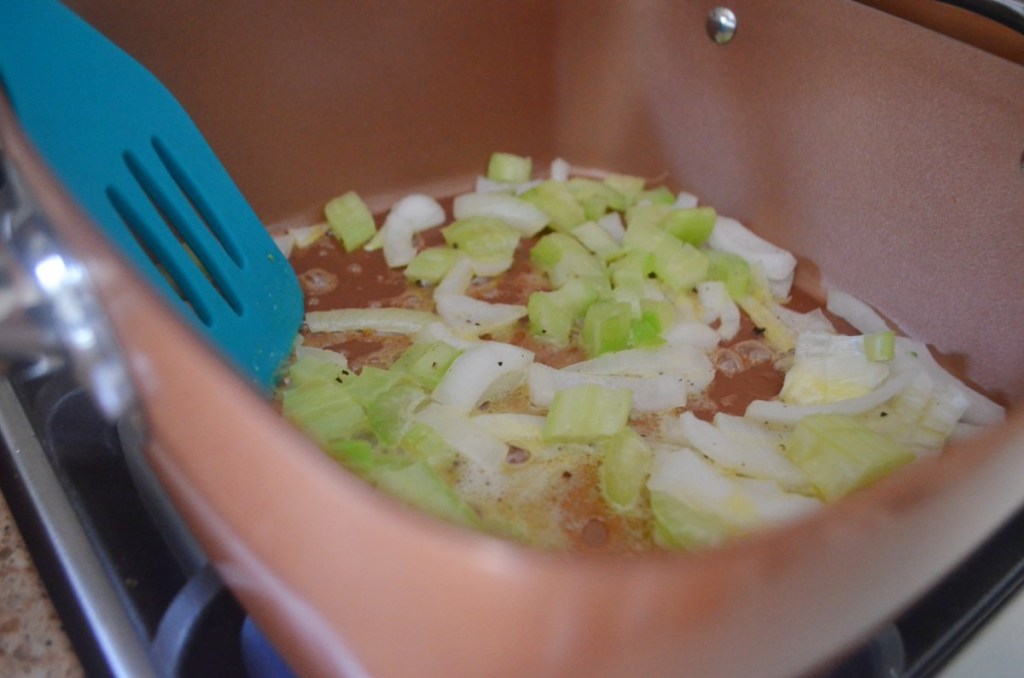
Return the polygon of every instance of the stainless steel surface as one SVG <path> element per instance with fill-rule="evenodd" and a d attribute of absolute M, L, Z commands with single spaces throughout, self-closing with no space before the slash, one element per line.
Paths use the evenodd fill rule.
<path fill-rule="evenodd" d="M 711 11 L 708 17 L 706 27 L 707 32 L 710 38 L 718 44 L 726 44 L 732 40 L 735 36 L 737 28 L 737 19 L 735 13 L 728 8 L 722 7 L 717 7 Z"/>
<path fill-rule="evenodd" d="M 12 454 L 14 468 L 23 479 L 40 521 L 40 527 L 53 549 L 86 621 L 94 630 L 97 641 L 114 675 L 129 678 L 155 676 L 145 649 L 124 609 L 72 507 L 9 382 L 3 377 L 0 381 L 0 435 Z"/>
<path fill-rule="evenodd" d="M 0 363 L 5 368 L 16 367 L 34 375 L 49 373 L 69 361 L 78 379 L 89 391 L 103 414 L 113 421 L 124 412 L 133 399 L 132 388 L 117 344 L 83 266 L 61 242 L 26 188 L 19 182 L 18 169 L 0 153 L 4 187 L 0 197 L 0 302 Z"/>

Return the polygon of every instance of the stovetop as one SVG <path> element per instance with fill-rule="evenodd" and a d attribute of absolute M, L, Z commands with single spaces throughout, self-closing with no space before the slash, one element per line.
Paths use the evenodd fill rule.
<path fill-rule="evenodd" d="M 288 675 L 288 670 L 258 632 L 208 562 L 173 543 L 136 490 L 136 480 L 126 463 L 119 429 L 100 418 L 88 396 L 64 372 L 27 382 L 0 380 L 0 485 L 82 663 L 89 675 L 158 676 L 223 676 Z M 928 595 L 876 634 L 870 642 L 825 675 L 837 677 L 923 677 L 937 674 L 1024 582 L 1024 514 L 1022 510 Z"/>

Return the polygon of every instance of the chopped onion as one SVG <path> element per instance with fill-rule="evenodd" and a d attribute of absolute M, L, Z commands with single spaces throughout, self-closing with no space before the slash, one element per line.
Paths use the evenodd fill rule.
<path fill-rule="evenodd" d="M 796 258 L 789 252 L 765 240 L 748 229 L 737 220 L 719 215 L 708 241 L 709 245 L 714 249 L 732 253 L 741 257 L 753 266 L 760 265 L 770 283 L 782 282 L 786 292 L 777 298 L 788 296 L 788 290 L 796 265 Z"/>
<path fill-rule="evenodd" d="M 534 363 L 529 367 L 527 380 L 531 402 L 538 407 L 548 407 L 559 390 L 586 384 L 598 385 L 611 389 L 628 389 L 633 392 L 632 409 L 637 412 L 653 412 L 685 406 L 689 392 L 702 390 L 703 386 L 688 382 L 684 376 L 666 375 L 644 377 L 589 374 L 564 370 L 558 370 L 539 363 Z"/>
<path fill-rule="evenodd" d="M 407 265 L 415 257 L 416 249 L 413 243 L 413 236 L 417 233 L 442 224 L 445 220 L 444 210 L 437 201 L 428 196 L 420 194 L 411 194 L 401 199 L 393 205 L 382 227 L 384 257 L 389 267 L 399 267 Z"/>
<path fill-rule="evenodd" d="M 296 238 L 294 232 L 287 232 L 283 234 L 273 236 L 273 240 L 285 258 L 289 257 L 292 251 Z"/>
<path fill-rule="evenodd" d="M 399 308 L 356 308 L 354 309 L 340 309 L 329 311 L 314 311 L 306 314 L 305 322 L 310 332 L 338 332 L 356 330 L 365 330 L 397 334 L 415 334 L 430 324 L 438 322 L 436 316 L 428 312 Z"/>
<path fill-rule="evenodd" d="M 730 297 L 724 283 L 719 281 L 705 281 L 697 285 L 698 295 L 701 303 L 704 308 L 704 322 L 709 325 L 716 320 L 720 321 L 716 332 L 724 339 L 729 341 L 738 333 L 740 325 L 740 310 Z"/>
<path fill-rule="evenodd" d="M 497 342 L 486 342 L 467 350 L 455 359 L 432 394 L 435 401 L 451 406 L 462 413 L 468 413 L 486 399 L 497 397 L 518 385 L 525 379 L 525 370 L 533 361 L 533 353 L 514 345 Z"/>
<path fill-rule="evenodd" d="M 719 344 L 721 338 L 717 332 L 703 323 L 692 321 L 684 321 L 678 323 L 662 335 L 665 340 L 669 345 L 688 345 L 707 350 L 714 348 Z"/>
<path fill-rule="evenodd" d="M 676 209 L 689 209 L 696 208 L 699 203 L 698 197 L 692 194 L 685 192 L 679 192 L 673 205 Z"/>
<path fill-rule="evenodd" d="M 796 424 L 804 417 L 815 414 L 836 414 L 859 415 L 884 403 L 908 386 L 915 376 L 915 372 L 907 371 L 892 377 L 873 391 L 863 396 L 824 404 L 802 405 L 792 405 L 777 401 L 768 401 L 760 400 L 751 402 L 744 415 L 752 419 L 769 423 Z"/>
<path fill-rule="evenodd" d="M 438 403 L 430 403 L 414 415 L 414 420 L 428 425 L 440 434 L 447 444 L 464 456 L 487 471 L 494 472 L 500 470 L 508 451 L 508 446 L 493 436 L 472 418 L 452 407 Z"/>
<path fill-rule="evenodd" d="M 833 288 L 827 291 L 827 299 L 826 306 L 827 310 L 846 321 L 863 334 L 870 334 L 885 331 L 889 329 L 888 325 L 880 315 L 866 303 L 849 294 Z"/>
<path fill-rule="evenodd" d="M 612 211 L 602 217 L 596 222 L 600 227 L 607 232 L 618 245 L 622 244 L 625 233 L 625 228 L 620 213 Z"/>
<path fill-rule="evenodd" d="M 550 178 L 555 181 L 564 182 L 568 180 L 571 170 L 571 164 L 562 158 L 557 158 L 552 161 L 550 169 Z"/>
<path fill-rule="evenodd" d="M 550 222 L 550 218 L 537 207 L 517 197 L 501 193 L 467 193 L 454 198 L 453 213 L 456 219 L 462 219 L 474 216 L 486 216 L 500 219 L 526 237 L 533 237 Z"/>

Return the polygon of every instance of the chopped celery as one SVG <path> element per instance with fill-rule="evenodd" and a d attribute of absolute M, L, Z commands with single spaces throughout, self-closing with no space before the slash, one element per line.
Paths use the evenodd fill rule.
<path fill-rule="evenodd" d="M 796 334 L 773 313 L 771 309 L 752 295 L 749 295 L 741 299 L 736 300 L 739 307 L 746 312 L 755 327 L 760 330 L 765 340 L 773 347 L 782 352 L 792 351 L 796 345 Z"/>
<path fill-rule="evenodd" d="M 540 291 L 531 294 L 528 303 L 528 312 L 531 334 L 560 346 L 568 345 L 574 324 L 597 298 L 597 294 L 592 287 L 578 280 L 571 280 L 557 290 L 549 292 Z"/>
<path fill-rule="evenodd" d="M 604 281 L 603 287 L 607 287 L 607 271 L 603 263 L 572 236 L 564 233 L 549 233 L 541 238 L 530 251 L 531 260 L 544 272 L 548 275 L 554 288 L 560 287 L 570 280 L 577 279 Z"/>
<path fill-rule="evenodd" d="M 376 456 L 373 445 L 368 441 L 360 439 L 340 439 L 328 443 L 323 447 L 328 454 L 347 468 L 363 476 L 376 465 Z"/>
<path fill-rule="evenodd" d="M 733 534 L 734 530 L 725 520 L 711 513 L 698 510 L 665 492 L 651 491 L 650 500 L 654 523 L 653 535 L 657 544 L 663 548 L 688 551 L 715 545 Z"/>
<path fill-rule="evenodd" d="M 520 233 L 499 218 L 479 216 L 456 221 L 441 230 L 446 242 L 452 247 L 465 254 L 473 260 L 480 262 L 511 261 L 520 238 Z"/>
<path fill-rule="evenodd" d="M 551 218 L 551 228 L 556 231 L 568 231 L 578 226 L 586 221 L 586 215 L 583 208 L 575 199 L 565 183 L 548 180 L 523 193 L 520 198 L 539 208 Z"/>
<path fill-rule="evenodd" d="M 610 263 L 608 267 L 613 283 L 616 287 L 633 284 L 641 284 L 653 276 L 655 259 L 651 252 L 635 250 L 628 252 L 623 256 Z"/>
<path fill-rule="evenodd" d="M 386 370 L 371 366 L 365 366 L 360 373 L 346 382 L 346 388 L 348 392 L 361 406 L 365 407 L 376 399 L 382 394 L 396 387 L 401 383 L 408 381 L 408 377 L 403 373 Z"/>
<path fill-rule="evenodd" d="M 708 279 L 724 282 L 730 297 L 735 301 L 741 300 L 749 294 L 751 286 L 751 271 L 748 262 L 741 257 L 730 253 L 711 250 L 705 253 L 709 260 Z"/>
<path fill-rule="evenodd" d="M 673 210 L 671 205 L 657 203 L 636 204 L 627 210 L 626 215 L 627 230 L 634 229 L 661 228 L 661 224 L 669 215 Z"/>
<path fill-rule="evenodd" d="M 374 471 L 371 476 L 372 481 L 381 489 L 415 507 L 425 511 L 437 517 L 467 526 L 474 527 L 479 524 L 479 518 L 470 506 L 425 462 L 415 462 L 398 469 L 384 468 Z"/>
<path fill-rule="evenodd" d="M 425 462 L 436 468 L 449 466 L 458 458 L 458 452 L 446 442 L 443 436 L 433 428 L 421 422 L 413 422 L 406 431 L 399 442 L 399 446 L 417 460 Z"/>
<path fill-rule="evenodd" d="M 624 302 L 608 301 L 597 301 L 589 307 L 585 315 L 580 337 L 581 345 L 589 356 L 594 357 L 608 352 L 622 350 L 629 347 L 633 320 L 633 313 L 630 304 Z"/>
<path fill-rule="evenodd" d="M 583 207 L 586 220 L 597 220 L 610 210 L 623 212 L 628 206 L 628 200 L 618 191 L 607 183 L 585 178 L 572 178 L 567 183 L 567 188 L 575 199 Z"/>
<path fill-rule="evenodd" d="M 634 508 L 639 501 L 649 473 L 652 459 L 652 451 L 642 437 L 632 429 L 627 428 L 601 443 L 599 449 L 602 455 L 599 474 L 599 480 L 602 496 L 611 508 L 618 512 L 626 512 Z"/>
<path fill-rule="evenodd" d="M 629 345 L 633 347 L 650 347 L 662 345 L 666 341 L 661 337 L 662 329 L 660 320 L 656 314 L 644 310 L 639 318 L 634 318 L 631 325 Z"/>
<path fill-rule="evenodd" d="M 674 193 L 665 186 L 660 186 L 655 188 L 642 191 L 637 197 L 637 202 L 641 203 L 646 202 L 654 204 L 662 204 L 671 205 L 675 203 L 676 197 Z"/>
<path fill-rule="evenodd" d="M 623 244 L 627 250 L 648 252 L 654 256 L 654 273 L 673 290 L 678 291 L 691 288 L 706 278 L 708 269 L 708 260 L 705 254 L 688 243 L 683 243 L 662 229 L 643 222 L 634 221 L 627 229 Z"/>
<path fill-rule="evenodd" d="M 623 196 L 629 204 L 634 204 L 645 187 L 645 180 L 639 177 L 619 174 L 611 174 L 603 178 L 604 183 L 605 183 L 614 189 Z"/>
<path fill-rule="evenodd" d="M 332 351 L 301 346 L 297 350 L 296 360 L 289 366 L 287 375 L 289 386 L 294 387 L 316 382 L 330 381 L 345 377 L 350 374 L 347 367 L 347 362 L 342 354 Z"/>
<path fill-rule="evenodd" d="M 827 501 L 832 501 L 889 473 L 914 459 L 913 455 L 901 445 L 873 431 L 863 423 L 848 415 L 832 414 L 808 415 L 796 425 L 785 444 L 784 454 L 805 473 L 821 497 Z"/>
<path fill-rule="evenodd" d="M 616 435 L 625 428 L 631 408 L 632 392 L 627 389 L 613 389 L 595 385 L 587 384 L 561 390 L 556 393 L 547 415 L 543 430 L 543 439 L 552 442 L 587 442 Z"/>
<path fill-rule="evenodd" d="M 603 261 L 607 261 L 616 257 L 621 253 L 621 248 L 607 231 L 593 221 L 588 221 L 571 230 L 571 234 L 593 253 Z"/>
<path fill-rule="evenodd" d="M 357 193 L 351 191 L 329 201 L 324 208 L 325 216 L 332 232 L 337 239 L 341 241 L 346 251 L 351 251 L 364 244 L 376 233 L 376 226 L 371 213 L 361 198 Z"/>
<path fill-rule="evenodd" d="M 457 250 L 446 247 L 431 247 L 418 252 L 405 269 L 405 275 L 408 279 L 429 284 L 437 284 L 444 276 L 455 262 L 464 255 Z"/>
<path fill-rule="evenodd" d="M 864 336 L 864 348 L 867 359 L 874 362 L 883 362 L 893 360 L 895 353 L 895 340 L 894 333 L 889 330 L 870 334 Z"/>
<path fill-rule="evenodd" d="M 284 416 L 290 421 L 303 430 L 322 446 L 335 440 L 349 438 L 365 429 L 366 417 L 363 409 L 348 391 L 347 387 L 334 381 L 326 381 L 287 389 L 282 393 L 282 408 Z"/>
<path fill-rule="evenodd" d="M 717 217 L 716 211 L 711 206 L 685 209 L 673 209 L 658 225 L 677 238 L 698 248 L 707 241 L 714 227 Z"/>
<path fill-rule="evenodd" d="M 426 390 L 433 390 L 441 380 L 445 373 L 461 351 L 443 342 L 423 342 L 415 344 L 405 351 L 392 366 L 390 371 L 407 374 L 411 380 Z"/>
<path fill-rule="evenodd" d="M 410 383 L 398 383 L 379 394 L 364 405 L 369 426 L 381 443 L 387 446 L 396 445 L 409 427 L 412 416 L 418 408 L 428 400 L 428 395 L 424 390 Z"/>
<path fill-rule="evenodd" d="M 489 180 L 505 183 L 522 183 L 528 181 L 532 172 L 532 162 L 531 158 L 508 153 L 496 152 L 490 157 L 486 175 Z"/>

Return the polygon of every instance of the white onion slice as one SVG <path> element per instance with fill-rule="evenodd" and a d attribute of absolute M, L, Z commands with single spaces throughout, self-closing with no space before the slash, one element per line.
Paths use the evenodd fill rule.
<path fill-rule="evenodd" d="M 417 233 L 442 224 L 445 219 L 444 210 L 436 200 L 423 194 L 411 194 L 401 199 L 393 205 L 382 227 L 384 257 L 389 267 L 399 267 L 407 265 L 417 255 L 412 237 Z"/>
<path fill-rule="evenodd" d="M 687 192 L 679 192 L 674 203 L 674 207 L 678 209 L 687 209 L 696 208 L 699 203 L 698 197 Z"/>
<path fill-rule="evenodd" d="M 453 214 L 457 220 L 475 216 L 486 216 L 500 219 L 525 237 L 533 237 L 550 222 L 550 217 L 533 205 L 517 197 L 501 193 L 468 193 L 457 196 L 454 201 Z"/>
<path fill-rule="evenodd" d="M 761 267 L 770 283 L 781 283 L 787 289 L 780 297 L 788 296 L 788 285 L 791 281 L 796 265 L 796 258 L 789 252 L 771 243 L 752 232 L 737 220 L 719 215 L 708 241 L 709 245 L 714 249 L 731 253 L 740 256 L 753 266 L 757 265 Z"/>
<path fill-rule="evenodd" d="M 533 353 L 514 345 L 497 342 L 486 342 L 467 350 L 455 359 L 433 392 L 433 399 L 440 403 L 448 405 L 461 412 L 467 413 L 476 408 L 484 399 L 497 397 L 525 380 L 525 370 L 533 361 Z M 507 379 L 505 375 L 512 375 L 512 380 Z"/>
<path fill-rule="evenodd" d="M 571 172 L 571 164 L 562 158 L 557 158 L 552 161 L 550 168 L 550 177 L 552 181 L 564 182 L 568 180 Z"/>
<path fill-rule="evenodd" d="M 828 289 L 827 294 L 826 309 L 847 322 L 863 334 L 870 334 L 889 330 L 888 326 L 882 317 L 866 303 L 849 294 L 836 289 Z"/>
<path fill-rule="evenodd" d="M 724 340 L 730 340 L 738 333 L 740 325 L 740 312 L 734 301 L 730 298 L 725 283 L 718 281 L 705 281 L 697 285 L 698 295 L 704 310 L 704 321 L 707 325 L 718 319 L 719 325 L 716 331 Z"/>
<path fill-rule="evenodd" d="M 285 258 L 289 257 L 295 244 L 295 234 L 292 232 L 287 232 L 283 234 L 273 236 L 273 240 Z"/>
<path fill-rule="evenodd" d="M 414 415 L 414 420 L 427 424 L 441 435 L 447 444 L 479 466 L 490 472 L 498 471 L 505 460 L 508 450 L 508 446 L 487 432 L 485 428 L 463 413 L 452 407 L 437 403 L 430 403 Z"/>
<path fill-rule="evenodd" d="M 907 387 L 915 376 L 916 372 L 908 371 L 892 377 L 875 390 L 863 396 L 824 404 L 806 405 L 790 405 L 777 401 L 767 401 L 761 400 L 751 402 L 744 415 L 756 421 L 795 425 L 804 417 L 816 414 L 836 414 L 858 415 L 882 404 Z"/>
<path fill-rule="evenodd" d="M 310 332 L 338 332 L 356 330 L 363 330 L 408 335 L 417 333 L 429 325 L 437 322 L 436 316 L 427 312 L 401 308 L 356 308 L 308 312 L 305 317 L 305 322 Z"/>
<path fill-rule="evenodd" d="M 714 330 L 705 324 L 694 321 L 684 321 L 678 323 L 662 335 L 668 345 L 688 345 L 706 350 L 710 350 L 718 345 L 721 339 L 720 335 Z"/>
<path fill-rule="evenodd" d="M 589 384 L 599 385 L 610 389 L 628 389 L 633 392 L 632 409 L 638 412 L 653 412 L 685 406 L 689 391 L 697 391 L 703 388 L 687 382 L 685 377 L 670 375 L 643 377 L 589 374 L 555 369 L 540 363 L 534 363 L 528 368 L 527 379 L 531 402 L 538 407 L 549 407 L 558 391 L 580 385 Z"/>
<path fill-rule="evenodd" d="M 612 211 L 598 219 L 597 224 L 606 232 L 607 232 L 618 245 L 622 245 L 625 233 L 625 227 L 623 223 L 622 218 L 619 212 Z"/>

